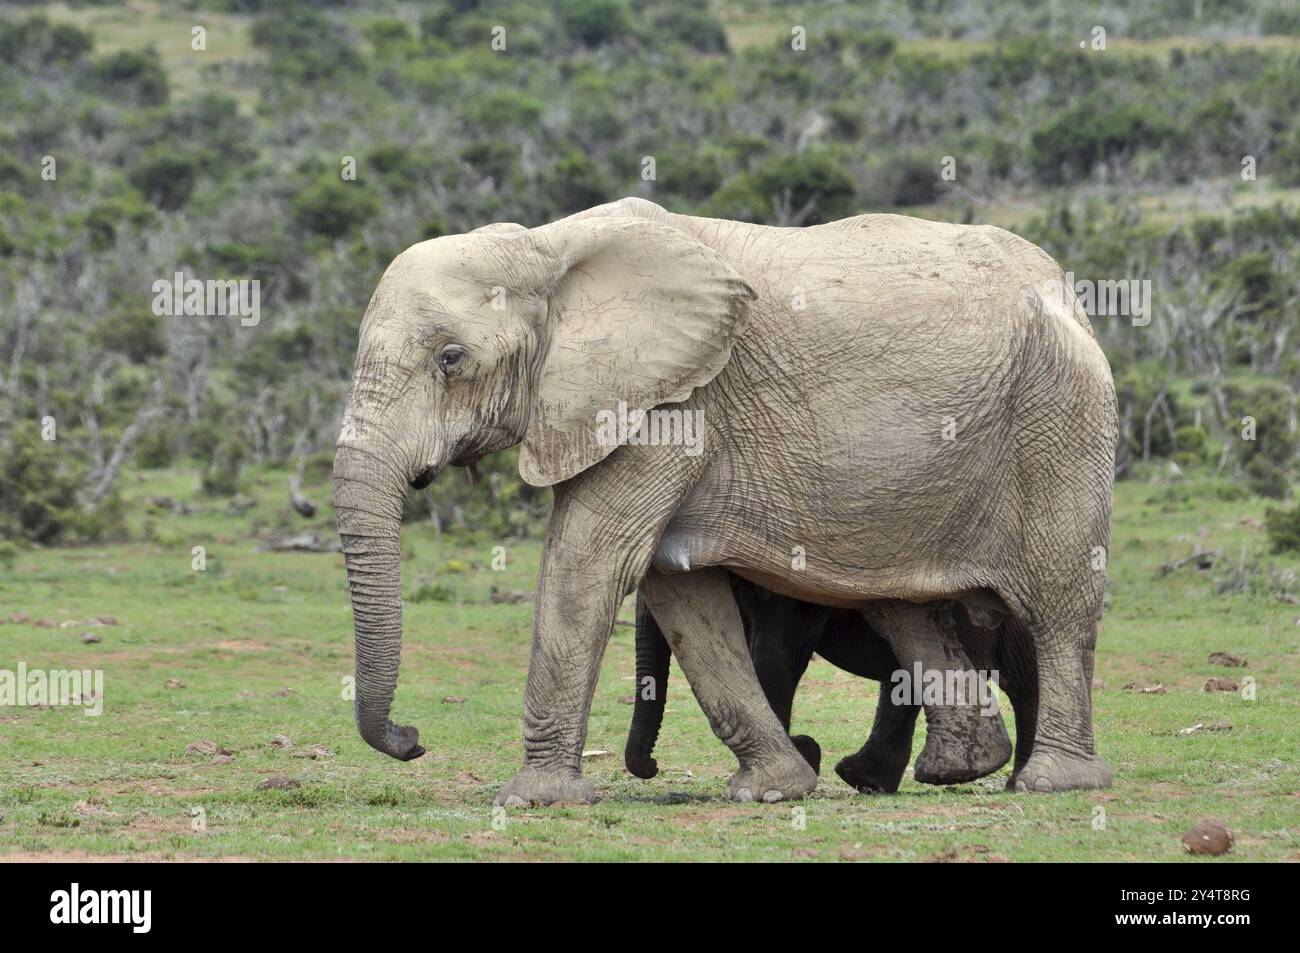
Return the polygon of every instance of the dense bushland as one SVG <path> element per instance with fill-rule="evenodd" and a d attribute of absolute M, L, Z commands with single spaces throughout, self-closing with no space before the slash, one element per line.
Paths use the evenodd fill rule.
<path fill-rule="evenodd" d="M 108 532 L 114 455 L 146 467 L 193 466 L 207 494 L 237 494 L 246 465 L 303 461 L 332 447 L 361 313 L 384 265 L 408 243 L 501 220 L 535 224 L 630 193 L 683 212 L 804 226 L 866 211 L 896 210 L 980 222 L 991 207 L 1022 205 L 1038 210 L 1017 227 L 1081 278 L 1151 281 L 1150 323 L 1098 316 L 1094 324 L 1116 371 L 1123 423 L 1119 469 L 1128 478 L 1169 462 L 1243 480 L 1252 492 L 1285 498 L 1296 473 L 1298 211 L 1284 188 L 1300 185 L 1300 53 L 1295 45 L 1221 44 L 1202 40 L 1300 32 L 1300 19 L 1272 0 L 1208 5 L 1199 21 L 1177 0 L 1056 15 L 1041 3 L 892 2 L 808 5 L 794 24 L 779 6 L 580 0 L 552 5 L 445 0 L 424 5 L 208 0 L 192 3 L 196 23 L 210 13 L 232 14 L 246 48 L 181 85 L 158 49 L 181 39 L 161 31 L 155 45 L 105 46 L 76 20 L 21 10 L 0 21 L 0 448 L 12 482 L 0 533 L 46 542 Z M 487 490 L 441 481 L 410 513 L 502 534 L 530 532 L 546 509 L 545 497 L 520 486 L 507 456 L 491 464 Z M 262 321 L 155 315 L 152 284 L 180 272 L 202 278 L 258 278 Z M 1180 214 L 1178 196 L 1217 195 L 1214 213 Z M 1094 23 L 1108 23 L 1108 50 L 1078 49 Z M 57 440 L 32 443 L 44 417 L 58 421 Z M 1202 39 L 1134 47 L 1123 44 L 1191 33 Z M 805 28 L 807 49 L 791 49 L 792 27 Z M 103 504 L 83 506 L 108 476 Z M 1246 156 L 1259 178 L 1241 179 Z"/>

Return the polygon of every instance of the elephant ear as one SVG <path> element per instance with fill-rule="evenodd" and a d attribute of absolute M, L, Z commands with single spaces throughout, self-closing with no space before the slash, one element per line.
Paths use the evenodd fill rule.
<path fill-rule="evenodd" d="M 531 230 L 527 239 L 536 255 L 547 302 L 546 334 L 548 347 L 520 456 L 520 474 L 530 485 L 545 486 L 567 480 L 603 459 L 616 448 L 600 428 L 602 410 L 619 414 L 621 401 L 633 426 L 641 413 L 662 404 L 680 402 L 716 376 L 728 362 L 735 339 L 742 332 L 753 292 L 723 257 L 675 227 L 638 218 L 591 217 L 579 215 Z"/>

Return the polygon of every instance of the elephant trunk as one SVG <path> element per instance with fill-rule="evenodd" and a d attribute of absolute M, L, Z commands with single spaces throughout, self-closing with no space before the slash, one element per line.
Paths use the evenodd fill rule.
<path fill-rule="evenodd" d="M 625 749 L 625 766 L 634 775 L 645 780 L 654 777 L 658 770 L 657 763 L 652 756 L 664 714 L 671 653 L 667 640 L 638 593 L 636 605 L 636 689 L 633 718 Z"/>
<path fill-rule="evenodd" d="M 411 760 L 423 754 L 415 727 L 396 725 L 388 719 L 397 683 L 402 637 L 402 615 L 400 569 L 400 526 L 405 487 L 395 474 L 376 476 L 373 456 L 354 448 L 340 447 L 336 456 L 334 474 L 334 494 L 343 553 L 349 584 L 355 635 L 355 719 L 362 738 L 375 749 L 400 760 Z"/>

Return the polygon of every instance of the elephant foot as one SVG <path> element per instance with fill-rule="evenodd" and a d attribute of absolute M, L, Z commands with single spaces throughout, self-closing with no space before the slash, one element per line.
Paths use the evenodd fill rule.
<path fill-rule="evenodd" d="M 495 806 L 516 807 L 557 805 L 594 804 L 598 799 L 593 785 L 576 773 L 549 772 L 534 768 L 524 768 L 500 790 L 494 801 Z"/>
<path fill-rule="evenodd" d="M 897 791 L 906 769 L 910 747 L 900 757 L 885 755 L 865 747 L 858 752 L 839 760 L 834 771 L 841 779 L 861 793 L 893 793 Z"/>
<path fill-rule="evenodd" d="M 927 706 L 927 736 L 925 746 L 914 767 L 914 776 L 917 781 L 928 784 L 943 785 L 969 782 L 997 771 L 1011 759 L 1012 746 L 1000 713 L 985 715 L 977 708 L 935 708 L 933 715 Z"/>
<path fill-rule="evenodd" d="M 820 774 L 821 752 L 820 746 L 812 737 L 804 735 L 791 736 L 791 741 L 799 752 L 812 768 L 815 773 Z"/>
<path fill-rule="evenodd" d="M 1094 754 L 1082 755 L 1047 749 L 1039 742 L 1024 765 L 1014 773 L 1007 785 L 1008 790 L 1048 793 L 1079 789 L 1100 789 L 1109 787 L 1112 781 L 1112 771 L 1101 758 Z"/>
<path fill-rule="evenodd" d="M 770 803 L 785 800 L 799 799 L 816 789 L 818 779 L 816 771 L 802 758 L 793 758 L 775 763 L 751 765 L 743 768 L 729 780 L 725 794 L 731 800 L 745 802 L 760 800 Z"/>

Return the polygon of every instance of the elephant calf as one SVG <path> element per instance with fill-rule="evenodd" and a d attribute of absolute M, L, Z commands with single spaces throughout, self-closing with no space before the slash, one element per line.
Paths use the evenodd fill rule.
<path fill-rule="evenodd" d="M 925 646 L 903 634 L 900 646 L 910 661 L 902 666 L 889 643 L 858 611 L 831 608 L 777 595 L 733 575 L 731 581 L 757 677 L 773 710 L 788 733 L 796 688 L 814 652 L 844 671 L 882 683 L 872 731 L 861 750 L 838 761 L 835 771 L 846 783 L 864 793 L 896 791 L 910 759 L 914 729 L 920 705 L 894 702 L 889 686 L 899 669 L 911 671 L 911 661 L 919 661 Z M 962 783 L 995 772 L 1008 761 L 1012 750 L 1000 714 L 989 716 L 970 705 L 953 712 L 927 708 L 927 743 L 913 774 L 919 782 L 934 784 Z M 625 750 L 625 764 L 631 773 L 642 778 L 654 777 L 659 768 L 652 755 L 664 713 L 671 649 L 644 600 L 638 596 L 636 618 L 637 693 L 632 723 Z M 952 605 L 916 607 L 949 624 L 934 630 L 944 633 L 951 666 L 973 667 L 966 655 L 967 646 L 987 663 L 995 659 L 994 631 L 980 631 L 963 616 L 959 619 Z M 813 738 L 800 734 L 790 739 L 814 771 L 820 771 L 821 748 Z M 1022 743 L 1018 765 L 1028 756 Z"/>

